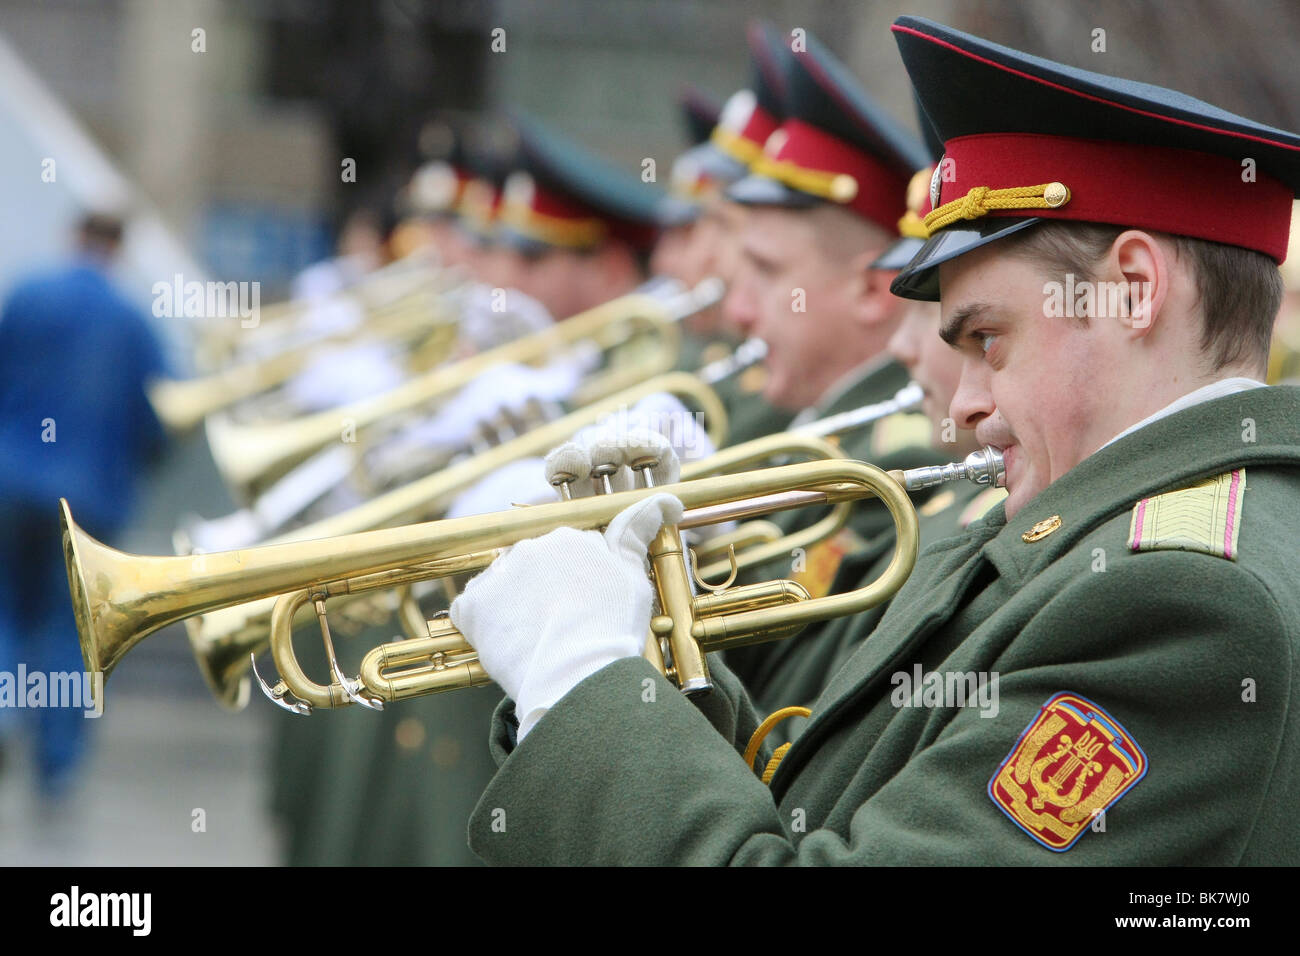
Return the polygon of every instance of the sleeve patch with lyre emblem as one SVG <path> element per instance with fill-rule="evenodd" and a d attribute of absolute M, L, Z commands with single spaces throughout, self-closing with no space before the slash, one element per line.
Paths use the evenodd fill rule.
<path fill-rule="evenodd" d="M 871 431 L 871 452 L 874 458 L 883 457 L 911 447 L 927 447 L 931 444 L 932 427 L 929 419 L 924 414 L 899 412 L 877 421 Z"/>
<path fill-rule="evenodd" d="M 1146 774 L 1147 756 L 1118 722 L 1086 698 L 1064 691 L 1047 700 L 988 783 L 988 794 L 995 804 L 1020 828 L 1046 848 L 1060 853 L 1072 848 L 1097 815 L 1111 806 Z"/>
<path fill-rule="evenodd" d="M 1183 489 L 1141 499 L 1133 509 L 1128 544 L 1133 551 L 1168 550 L 1195 551 L 1235 560 L 1245 487 L 1245 468 L 1239 468 Z"/>

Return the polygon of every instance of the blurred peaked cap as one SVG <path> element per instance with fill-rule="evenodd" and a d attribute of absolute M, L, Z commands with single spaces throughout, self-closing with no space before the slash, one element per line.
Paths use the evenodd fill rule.
<path fill-rule="evenodd" d="M 421 165 L 413 174 L 406 191 L 404 205 L 408 211 L 417 215 L 432 216 L 453 213 L 458 205 L 464 186 L 468 178 L 463 170 L 446 161 L 432 160 Z"/>
<path fill-rule="evenodd" d="M 913 99 L 918 124 L 926 150 L 930 155 L 930 164 L 915 173 L 908 184 L 905 196 L 907 209 L 898 224 L 899 237 L 867 268 L 884 271 L 899 271 L 908 264 L 925 243 L 926 233 L 923 219 L 931 210 L 930 186 L 934 169 L 943 155 L 943 144 L 914 92 Z"/>
<path fill-rule="evenodd" d="M 721 189 L 748 174 L 748 165 L 733 158 L 709 141 L 691 148 L 680 154 L 674 162 L 672 172 L 674 191 L 680 191 L 677 182 L 679 176 L 684 184 L 694 184 L 696 192 L 705 191 L 701 188 L 706 184 Z"/>
<path fill-rule="evenodd" d="M 506 181 L 503 226 L 527 242 L 563 248 L 594 248 L 610 238 L 619 239 L 639 249 L 647 249 L 653 244 L 667 195 L 655 184 L 643 182 L 638 175 L 621 170 L 527 114 L 512 113 L 512 121 L 519 135 L 518 170 Z"/>
<path fill-rule="evenodd" d="M 519 136 L 513 125 L 503 119 L 497 117 L 478 123 L 466 130 L 462 140 L 461 156 L 463 168 L 473 177 L 486 180 L 501 186 L 509 172 L 519 167 Z"/>
<path fill-rule="evenodd" d="M 710 150 L 699 158 L 714 180 L 723 185 L 733 183 L 748 174 L 750 164 L 761 154 L 764 143 L 779 124 L 783 111 L 783 100 L 787 79 L 789 50 L 780 33 L 769 22 L 751 23 L 746 32 L 753 66 L 753 81 L 751 86 L 734 93 L 724 105 L 708 142 Z"/>
<path fill-rule="evenodd" d="M 471 238 L 486 242 L 493 237 L 504 183 L 508 175 L 518 164 L 518 137 L 512 126 L 501 117 L 487 117 L 468 125 L 463 132 L 461 153 L 466 181 L 461 189 L 455 210 L 458 224 Z"/>
<path fill-rule="evenodd" d="M 1007 48 L 924 19 L 901 16 L 892 28 L 922 109 L 944 143 L 945 153 L 932 186 L 934 211 L 926 222 L 931 237 L 891 285 L 895 295 L 923 299 L 938 299 L 937 265 L 1045 219 L 1097 222 L 1144 229 L 1239 246 L 1264 253 L 1280 263 L 1285 259 L 1291 203 L 1300 187 L 1300 136 L 1263 125 L 1172 90 L 1074 68 Z M 981 192 L 1017 188 L 1013 208 L 1004 208 L 1013 197 Z"/>
<path fill-rule="evenodd" d="M 423 123 L 417 135 L 416 147 L 421 159 L 427 161 L 443 161 L 455 164 L 460 160 L 459 152 L 462 145 L 462 134 L 458 126 L 445 117 L 434 117 Z"/>
<path fill-rule="evenodd" d="M 715 99 L 693 84 L 686 84 L 678 95 L 677 101 L 688 142 L 692 147 L 707 141 L 720 116 L 721 106 Z"/>
<path fill-rule="evenodd" d="M 788 81 L 788 73 L 792 55 L 790 37 L 784 34 L 768 21 L 757 21 L 748 25 L 746 33 L 753 68 L 751 88 L 755 95 L 757 105 L 778 122 L 784 115 L 785 107 L 784 103 Z"/>
<path fill-rule="evenodd" d="M 699 218 L 702 208 L 699 203 L 688 198 L 670 195 L 664 197 L 659 206 L 658 219 L 658 226 L 665 229 L 687 225 Z"/>
<path fill-rule="evenodd" d="M 417 164 L 411 178 L 396 198 L 399 213 L 435 217 L 452 215 L 459 201 L 460 194 L 469 175 L 464 166 L 464 130 L 462 124 L 446 116 L 435 116 L 422 123 L 416 137 Z"/>
<path fill-rule="evenodd" d="M 904 194 L 908 179 L 928 161 L 924 146 L 867 94 L 853 76 L 816 38 L 808 34 L 803 50 L 789 52 L 783 123 L 765 142 L 763 153 L 751 164 L 751 175 L 728 190 L 729 197 L 743 203 L 803 208 L 823 202 L 841 205 L 892 233 L 905 209 Z"/>
<path fill-rule="evenodd" d="M 721 117 L 722 108 L 693 86 L 687 86 L 678 99 L 689 133 L 691 146 L 675 158 L 670 171 L 669 190 L 672 195 L 661 212 L 661 225 L 668 227 L 692 222 L 700 213 L 698 200 L 717 191 L 741 175 L 746 168 L 714 145 L 710 138 Z"/>

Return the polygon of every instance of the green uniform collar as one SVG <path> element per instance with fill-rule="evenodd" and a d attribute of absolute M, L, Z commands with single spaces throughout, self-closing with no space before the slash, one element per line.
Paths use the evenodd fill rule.
<path fill-rule="evenodd" d="M 1282 465 L 1300 468 L 1300 388 L 1271 387 L 1247 390 L 1197 405 L 1157 421 L 1101 449 L 1049 486 L 1007 523 L 1003 504 L 996 505 L 981 523 L 1003 528 L 984 550 L 1001 574 L 1013 582 L 1031 577 L 1071 548 L 1098 524 L 1132 508 L 1139 499 L 1164 491 L 1176 489 L 1243 465 Z M 1038 541 L 1025 542 L 1023 535 L 1036 525 L 1059 515 L 1061 527 Z M 1242 440 L 1252 422 L 1254 442 Z"/>

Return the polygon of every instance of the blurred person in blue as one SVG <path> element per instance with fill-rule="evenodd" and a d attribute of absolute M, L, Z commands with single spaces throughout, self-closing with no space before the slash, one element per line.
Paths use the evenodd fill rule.
<path fill-rule="evenodd" d="M 162 349 L 144 315 L 115 286 L 109 274 L 122 241 L 123 223 L 114 216 L 91 212 L 78 223 L 73 260 L 22 280 L 11 290 L 0 311 L 0 672 L 7 672 L 10 693 L 4 693 L 4 674 L 0 674 L 0 734 L 10 735 L 25 723 L 34 733 L 34 758 L 42 799 L 54 805 L 69 792 L 86 745 L 85 710 L 74 706 L 52 707 L 51 673 L 73 673 L 80 678 L 83 668 L 63 559 L 58 504 L 60 496 L 75 504 L 77 521 L 96 538 L 111 541 L 124 527 L 133 503 L 137 473 L 161 446 L 165 434 L 145 396 L 145 382 L 165 371 Z M 18 695 L 25 695 L 24 706 L 33 704 L 33 675 L 40 673 L 46 682 L 43 706 L 15 710 Z M 27 687 L 16 686 L 21 664 Z"/>

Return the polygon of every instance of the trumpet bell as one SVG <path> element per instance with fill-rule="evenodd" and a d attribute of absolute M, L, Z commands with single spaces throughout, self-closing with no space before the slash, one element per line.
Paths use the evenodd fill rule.
<path fill-rule="evenodd" d="M 151 572 L 153 559 L 126 555 L 95 540 L 73 521 L 67 499 L 60 499 L 63 548 L 71 598 L 85 670 L 89 674 L 102 673 L 106 678 L 125 654 L 146 635 L 185 614 L 176 611 L 174 589 L 159 589 L 160 581 Z"/>
<path fill-rule="evenodd" d="M 205 641 L 201 639 L 200 619 L 188 617 L 184 622 L 191 648 L 205 682 L 222 707 L 232 711 L 242 710 L 249 701 L 251 685 L 248 673 L 248 642 L 241 633 L 225 634 L 221 640 Z"/>

